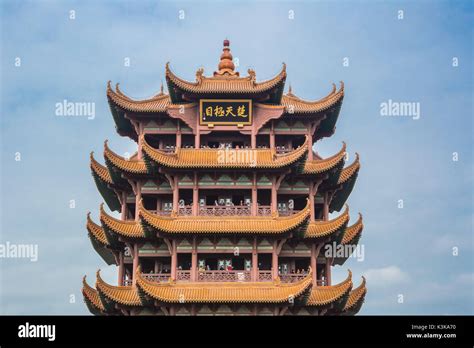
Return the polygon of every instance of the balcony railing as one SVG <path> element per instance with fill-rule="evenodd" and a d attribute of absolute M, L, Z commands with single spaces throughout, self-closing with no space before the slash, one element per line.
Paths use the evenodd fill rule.
<path fill-rule="evenodd" d="M 199 215 L 206 216 L 251 216 L 251 206 L 199 206 Z"/>
<path fill-rule="evenodd" d="M 242 270 L 226 271 L 210 270 L 212 271 L 197 271 L 197 282 L 248 282 L 252 281 L 251 275 L 251 271 Z M 143 273 L 142 278 L 155 282 L 168 282 L 171 276 L 171 273 Z M 293 283 L 304 279 L 307 275 L 307 273 L 302 273 L 298 274 L 278 274 L 282 283 Z M 177 281 L 183 282 L 187 282 L 191 281 L 191 270 L 177 270 Z M 268 270 L 258 271 L 257 281 L 262 282 L 272 281 L 272 271 Z M 317 281 L 317 286 L 323 286 L 327 285 L 327 279 L 321 279 Z M 132 285 L 132 280 L 129 279 L 124 280 L 124 285 L 128 286 Z"/>
<path fill-rule="evenodd" d="M 271 281 L 273 280 L 272 275 L 272 271 L 259 271 L 258 274 L 258 281 Z"/>
<path fill-rule="evenodd" d="M 242 270 L 226 271 L 213 270 L 209 271 L 197 271 L 197 282 L 251 282 L 251 271 Z M 167 282 L 172 275 L 169 273 L 143 273 L 142 277 L 151 281 L 158 282 Z M 182 281 L 186 282 L 191 280 L 191 270 L 177 270 L 177 281 Z M 272 275 L 271 271 L 258 271 L 258 281 L 272 281 Z"/>
<path fill-rule="evenodd" d="M 205 206 L 198 206 L 198 215 L 203 216 L 252 216 L 251 206 L 223 206 L 207 205 Z M 257 216 L 271 216 L 271 206 L 263 205 L 259 205 L 257 208 Z M 193 213 L 192 205 L 186 205 L 178 208 L 178 215 L 185 216 L 191 216 Z M 162 216 L 170 216 L 172 211 L 152 210 L 147 210 L 150 212 L 157 215 Z M 297 211 L 290 209 L 286 209 L 280 210 L 278 212 L 280 216 L 287 216 L 296 213 Z"/>
<path fill-rule="evenodd" d="M 305 273 L 300 273 L 298 274 L 281 274 L 279 275 L 281 282 L 288 283 L 293 283 L 303 279 L 308 275 Z"/>
<path fill-rule="evenodd" d="M 207 282 L 245 282 L 251 280 L 251 271 L 237 270 L 239 271 L 198 271 L 198 281 Z"/>
<path fill-rule="evenodd" d="M 271 215 L 271 207 L 269 206 L 258 206 L 257 211 L 257 215 L 260 216 L 267 216 Z"/>
<path fill-rule="evenodd" d="M 178 209 L 178 214 L 183 216 L 187 216 L 192 215 L 192 206 L 188 205 L 189 206 L 180 206 Z"/>

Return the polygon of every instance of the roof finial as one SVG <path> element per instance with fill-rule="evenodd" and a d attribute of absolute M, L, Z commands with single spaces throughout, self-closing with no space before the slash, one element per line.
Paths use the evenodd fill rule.
<path fill-rule="evenodd" d="M 233 61 L 233 57 L 230 51 L 230 42 L 227 38 L 223 42 L 223 51 L 220 57 L 220 61 L 218 67 L 218 71 L 214 72 L 214 76 L 221 75 L 239 76 L 239 73 L 234 71 L 235 70 L 235 66 Z"/>
<path fill-rule="evenodd" d="M 164 88 L 163 81 L 161 81 L 160 92 L 159 96 L 160 95 L 164 95 Z"/>
<path fill-rule="evenodd" d="M 295 96 L 292 91 L 292 86 L 293 85 L 289 84 L 289 89 L 287 94 L 288 96 L 295 97 Z"/>

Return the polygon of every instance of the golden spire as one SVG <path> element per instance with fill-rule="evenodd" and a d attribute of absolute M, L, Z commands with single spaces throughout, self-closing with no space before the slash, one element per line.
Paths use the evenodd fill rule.
<path fill-rule="evenodd" d="M 226 75 L 235 76 L 239 76 L 239 73 L 234 71 L 235 70 L 235 66 L 233 62 L 233 57 L 230 51 L 230 41 L 226 39 L 225 39 L 223 43 L 223 51 L 221 55 L 220 60 L 218 67 L 218 71 L 214 72 L 214 76 L 218 76 L 219 75 L 221 76 Z"/>

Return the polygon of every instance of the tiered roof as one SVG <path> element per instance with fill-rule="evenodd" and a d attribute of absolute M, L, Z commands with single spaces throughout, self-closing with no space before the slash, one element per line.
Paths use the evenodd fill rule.
<path fill-rule="evenodd" d="M 347 205 L 345 212 L 336 218 L 329 220 L 323 220 L 313 221 L 309 223 L 305 233 L 304 237 L 310 239 L 326 240 L 328 239 L 335 240 L 339 240 L 342 233 L 345 229 L 349 220 L 349 209 Z"/>
<path fill-rule="evenodd" d="M 303 174 L 322 174 L 327 173 L 331 170 L 335 168 L 342 167 L 344 164 L 344 160 L 346 152 L 346 143 L 343 141 L 343 145 L 340 151 L 336 154 L 332 156 L 325 159 L 318 159 L 309 161 L 309 160 L 305 162 L 304 168 L 303 170 Z"/>
<path fill-rule="evenodd" d="M 170 303 L 284 303 L 288 303 L 291 298 L 296 299 L 311 287 L 311 272 L 303 279 L 294 283 L 264 282 L 249 282 L 207 283 L 203 282 L 193 283 L 159 283 L 148 280 L 144 278 L 139 273 L 137 279 L 137 286 L 139 290 L 143 294 L 161 302 Z"/>
<path fill-rule="evenodd" d="M 148 211 L 140 204 L 139 209 L 139 214 L 144 225 L 161 233 L 177 235 L 188 234 L 255 234 L 264 235 L 268 234 L 277 235 L 293 231 L 304 224 L 307 220 L 309 216 L 309 202 L 306 207 L 297 213 L 287 216 L 279 216 L 276 214 L 273 216 L 178 216 L 172 217 L 155 215 Z"/>
<path fill-rule="evenodd" d="M 127 173 L 134 174 L 147 174 L 148 172 L 147 168 L 144 161 L 139 160 L 135 159 L 126 159 L 123 157 L 118 155 L 114 152 L 108 147 L 108 140 L 105 140 L 104 145 L 104 156 L 107 166 L 111 170 L 115 170 Z"/>
<path fill-rule="evenodd" d="M 277 154 L 271 149 L 228 149 L 236 160 L 230 161 L 226 161 L 225 154 L 226 149 L 203 149 L 177 148 L 175 152 L 170 154 L 153 148 L 146 141 L 143 136 L 142 143 L 145 160 L 150 167 L 154 163 L 159 166 L 176 169 L 201 169 L 205 168 L 222 169 L 277 169 L 287 167 L 302 159 L 308 150 L 308 138 L 303 145 L 292 151 L 285 154 Z"/>
<path fill-rule="evenodd" d="M 108 284 L 100 277 L 100 269 L 97 273 L 97 277 L 96 286 L 98 292 L 103 300 L 103 302 L 108 300 L 122 305 L 129 306 L 141 306 L 141 302 L 136 289 L 129 286 L 113 286 Z"/>
<path fill-rule="evenodd" d="M 362 277 L 362 282 L 360 286 L 350 292 L 349 297 L 344 307 L 343 312 L 344 315 L 354 315 L 358 313 L 365 299 L 365 296 L 367 292 L 366 285 L 366 281 L 365 277 Z"/>
<path fill-rule="evenodd" d="M 340 242 L 344 246 L 351 246 L 355 248 L 360 240 L 363 228 L 363 221 L 362 216 L 359 212 L 359 217 L 357 221 L 351 226 L 347 227 Z M 340 265 L 344 264 L 347 259 L 350 255 L 346 255 L 343 257 L 338 257 L 334 259 L 334 265 Z M 352 249 L 351 254 L 352 254 L 354 249 Z"/>
<path fill-rule="evenodd" d="M 285 112 L 288 114 L 301 115 L 306 115 L 310 114 L 313 115 L 316 113 L 320 113 L 333 107 L 342 102 L 344 95 L 344 84 L 341 80 L 341 85 L 339 90 L 336 90 L 336 86 L 337 85 L 333 84 L 333 88 L 331 92 L 326 96 L 320 100 L 312 101 L 305 100 L 298 97 L 292 93 L 291 86 L 289 92 L 283 95 L 281 103 L 285 108 Z"/>
<path fill-rule="evenodd" d="M 93 247 L 108 265 L 115 264 L 115 258 L 112 249 L 113 249 L 106 236 L 104 231 L 101 226 L 98 225 L 93 222 L 90 217 L 90 213 L 87 213 L 87 222 L 86 227 Z"/>
<path fill-rule="evenodd" d="M 356 181 L 360 167 L 359 156 L 356 152 L 356 158 L 352 164 L 346 168 L 343 169 L 340 175 L 336 185 L 332 185 L 333 187 L 329 189 L 335 189 L 335 192 L 329 206 L 329 210 L 331 213 L 335 211 L 340 211 L 352 191 Z"/>
<path fill-rule="evenodd" d="M 142 152 L 127 159 L 110 150 L 106 141 L 104 145 L 105 167 L 95 160 L 92 153 L 90 166 L 95 182 L 110 210 L 121 210 L 121 194 L 133 192 L 130 180 L 149 179 L 165 173 L 196 169 L 236 169 L 286 172 L 297 176 L 305 182 L 314 178 L 321 183 L 317 191 L 328 193 L 330 200 L 329 212 L 340 211 L 352 190 L 360 168 L 358 154 L 352 164 L 344 168 L 346 145 L 335 155 L 325 159 L 306 160 L 308 152 L 312 150 L 307 138 L 303 145 L 285 154 L 277 154 L 274 149 L 206 149 L 178 148 L 172 153 L 153 148 L 142 134 L 139 140 L 137 123 L 133 120 L 179 118 L 175 110 L 184 106 L 187 111 L 196 107 L 200 98 L 249 98 L 260 108 L 278 108 L 282 114 L 275 115 L 296 124 L 307 118 L 319 123 L 312 140 L 333 134 L 344 96 L 344 82 L 338 90 L 335 85 L 328 95 L 319 100 L 310 101 L 297 97 L 290 88 L 288 94 L 283 94 L 286 77 L 286 65 L 271 79 L 257 82 L 255 72 L 251 69 L 244 78 L 236 71 L 228 41 L 226 39 L 218 68 L 212 76 L 204 76 L 204 69 L 198 69 L 195 82 L 188 81 L 174 74 L 167 62 L 165 72 L 169 94 L 165 94 L 162 86 L 159 94 L 144 100 L 134 100 L 123 93 L 117 84 L 114 91 L 107 83 L 107 97 L 119 134 L 128 136 L 140 143 Z M 83 294 L 89 309 L 96 314 L 117 314 L 122 307 L 142 307 L 151 305 L 189 303 L 239 303 L 284 304 L 295 298 L 302 305 L 332 313 L 354 314 L 358 312 L 366 295 L 365 278 L 360 286 L 352 291 L 351 271 L 345 281 L 333 286 L 312 286 L 311 272 L 303 279 L 295 283 L 281 283 L 278 278 L 272 282 L 237 282 L 227 283 L 175 282 L 157 283 L 144 278 L 138 268 L 134 286 L 115 286 L 105 283 L 97 271 L 96 290 L 83 281 Z M 284 216 L 274 213 L 270 216 L 180 216 L 173 212 L 168 216 L 161 216 L 145 209 L 142 202 L 137 205 L 138 221 L 124 221 L 111 216 L 100 206 L 100 225 L 94 223 L 88 213 L 87 228 L 93 246 L 108 264 L 114 263 L 117 250 L 123 248 L 124 242 L 191 235 L 228 235 L 237 234 L 267 236 L 303 237 L 306 243 L 327 243 L 333 241 L 343 245 L 357 245 L 363 228 L 362 216 L 351 226 L 347 227 L 349 220 L 348 208 L 338 217 L 330 220 L 309 222 L 310 209 L 309 201 L 304 209 L 292 215 Z M 236 161 L 222 158 L 222 151 L 231 151 Z M 342 264 L 346 259 L 334 258 L 334 264 Z M 189 113 L 182 120 L 189 125 Z"/>
<path fill-rule="evenodd" d="M 166 79 L 170 90 L 177 88 L 182 91 L 197 94 L 213 94 L 213 95 L 226 93 L 239 94 L 255 94 L 268 92 L 277 87 L 284 84 L 286 77 L 286 65 L 283 64 L 281 71 L 274 77 L 268 80 L 257 82 L 255 72 L 249 69 L 247 77 L 240 77 L 236 74 L 232 75 L 222 75 L 207 77 L 203 75 L 204 69 L 198 70 L 196 74 L 196 82 L 187 81 L 174 74 L 167 63 L 166 66 Z"/>
<path fill-rule="evenodd" d="M 352 273 L 349 269 L 349 274 L 347 278 L 342 282 L 336 285 L 328 286 L 321 286 L 313 287 L 307 303 L 307 306 L 323 307 L 337 302 L 341 302 L 342 309 L 346 303 L 348 297 L 353 285 L 352 280 Z"/>

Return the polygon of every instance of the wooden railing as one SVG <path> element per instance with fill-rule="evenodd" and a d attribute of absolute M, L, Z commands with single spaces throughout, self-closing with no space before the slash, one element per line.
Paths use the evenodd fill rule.
<path fill-rule="evenodd" d="M 191 271 L 187 270 L 188 271 L 178 270 L 177 273 L 177 280 L 180 281 L 190 281 L 191 279 Z"/>
<path fill-rule="evenodd" d="M 279 275 L 281 282 L 288 283 L 293 283 L 303 279 L 307 276 L 307 273 L 300 273 L 298 274 L 281 274 Z"/>
<path fill-rule="evenodd" d="M 156 282 L 167 282 L 171 275 L 168 273 L 147 273 L 149 274 L 143 273 L 142 276 L 145 279 Z"/>
<path fill-rule="evenodd" d="M 208 206 L 199 206 L 198 211 L 199 216 L 251 216 L 251 206 L 239 206 L 220 206 L 210 205 Z M 259 205 L 257 208 L 257 216 L 271 216 L 271 206 L 263 205 Z M 186 205 L 178 208 L 178 214 L 182 216 L 192 216 L 192 205 Z M 296 213 L 299 211 L 292 209 L 283 209 L 278 211 L 279 216 L 288 216 Z M 171 211 L 154 210 L 147 210 L 150 212 L 157 215 L 162 216 L 171 216 Z"/>
<path fill-rule="evenodd" d="M 272 271 L 259 271 L 258 274 L 258 281 L 271 281 L 273 280 L 272 275 Z"/>
<path fill-rule="evenodd" d="M 271 215 L 271 206 L 265 206 L 259 205 L 257 209 L 257 215 L 260 216 L 267 216 Z"/>
<path fill-rule="evenodd" d="M 234 271 L 214 271 L 198 271 L 198 281 L 207 282 L 243 282 L 251 280 L 251 272 L 242 270 Z"/>
<path fill-rule="evenodd" d="M 188 206 L 180 206 L 178 209 L 178 213 L 179 215 L 188 216 L 192 215 L 192 206 L 190 205 L 186 205 Z"/>
<path fill-rule="evenodd" d="M 251 215 L 251 206 L 199 206 L 199 215 L 204 216 L 247 216 Z"/>
<path fill-rule="evenodd" d="M 278 210 L 279 215 L 282 216 L 288 216 L 293 214 L 297 212 L 298 211 L 296 211 L 292 209 L 280 209 L 282 210 Z"/>
<path fill-rule="evenodd" d="M 283 154 L 288 153 L 292 151 L 294 151 L 294 149 L 286 147 L 281 147 L 277 146 L 275 149 L 276 153 L 279 154 Z"/>
<path fill-rule="evenodd" d="M 225 271 L 212 270 L 208 271 L 197 271 L 197 282 L 248 282 L 252 281 L 251 275 L 251 271 L 241 270 Z M 143 273 L 142 278 L 155 282 L 168 282 L 171 276 L 171 273 Z M 278 274 L 282 283 L 293 283 L 303 279 L 307 276 L 307 273 L 302 273 L 298 274 Z M 191 270 L 177 270 L 177 281 L 187 282 L 191 281 Z M 268 270 L 259 270 L 257 281 L 262 282 L 272 281 L 272 271 Z M 327 283 L 325 279 L 321 280 L 317 280 L 317 286 L 325 286 Z M 124 281 L 124 285 L 128 286 L 132 285 L 132 279 L 128 279 Z"/>

